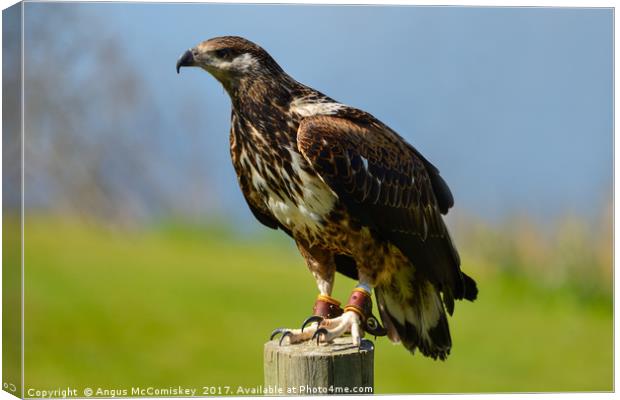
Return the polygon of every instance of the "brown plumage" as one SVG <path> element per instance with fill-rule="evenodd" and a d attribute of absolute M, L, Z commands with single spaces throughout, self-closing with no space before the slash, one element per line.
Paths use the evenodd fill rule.
<path fill-rule="evenodd" d="M 200 66 L 221 81 L 231 98 L 232 106 L 230 145 L 231 155 L 241 189 L 253 214 L 264 225 L 284 231 L 295 240 L 313 275 L 322 294 L 331 295 L 336 270 L 374 288 L 381 317 L 391 340 L 400 341 L 413 353 L 417 347 L 424 355 L 445 360 L 452 346 L 445 310 L 452 315 L 455 300 L 477 298 L 476 282 L 460 271 L 460 260 L 442 218 L 453 205 L 452 194 L 436 168 L 394 131 L 368 113 L 339 103 L 317 91 L 297 82 L 283 71 L 268 53 L 255 44 L 239 37 L 222 37 L 208 40 L 189 50 L 179 60 L 176 66 Z"/>

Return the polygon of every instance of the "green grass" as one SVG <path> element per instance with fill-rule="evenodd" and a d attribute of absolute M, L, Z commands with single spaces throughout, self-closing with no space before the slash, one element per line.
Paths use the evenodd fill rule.
<path fill-rule="evenodd" d="M 257 239 L 239 239 L 226 234 L 179 228 L 140 232 L 114 231 L 90 226 L 46 220 L 33 220 L 26 224 L 25 351 L 26 388 L 86 387 L 127 388 L 138 385 L 199 387 L 212 385 L 253 386 L 262 384 L 262 346 L 273 327 L 298 326 L 310 311 L 316 292 L 314 281 L 291 243 L 278 239 L 279 233 L 267 233 Z M 474 267 L 469 269 L 479 282 L 480 294 L 478 302 L 458 304 L 452 321 L 453 351 L 447 362 L 432 361 L 381 339 L 376 343 L 376 393 L 544 391 L 612 391 L 613 343 L 611 298 L 582 299 L 569 288 L 546 289 L 518 276 L 478 273 Z M 344 300 L 355 282 L 339 276 L 335 295 Z"/>

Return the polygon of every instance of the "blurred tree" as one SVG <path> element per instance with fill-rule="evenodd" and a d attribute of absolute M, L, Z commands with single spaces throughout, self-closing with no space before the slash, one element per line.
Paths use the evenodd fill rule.
<path fill-rule="evenodd" d="M 158 138 L 168 133 L 161 121 L 159 106 L 142 79 L 136 66 L 129 61 L 121 38 L 95 17 L 84 18 L 84 13 L 75 13 L 75 6 L 57 4 L 52 7 L 28 7 L 25 37 L 25 151 L 26 207 L 108 221 L 129 223 L 142 221 L 154 215 L 168 214 L 183 215 L 184 192 L 168 183 L 175 180 L 191 181 L 192 171 L 184 170 L 166 174 L 165 160 L 175 159 L 174 149 L 166 148 Z"/>

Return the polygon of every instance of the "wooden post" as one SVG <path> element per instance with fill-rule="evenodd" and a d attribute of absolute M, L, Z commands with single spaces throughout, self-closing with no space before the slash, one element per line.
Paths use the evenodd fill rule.
<path fill-rule="evenodd" d="M 359 349 L 351 343 L 350 337 L 336 338 L 333 343 L 317 345 L 314 341 L 305 342 L 300 344 L 279 346 L 278 340 L 269 341 L 264 346 L 264 370 L 265 394 L 282 395 L 341 394 L 370 394 L 374 392 L 374 347 L 371 341 L 362 340 L 362 345 Z"/>

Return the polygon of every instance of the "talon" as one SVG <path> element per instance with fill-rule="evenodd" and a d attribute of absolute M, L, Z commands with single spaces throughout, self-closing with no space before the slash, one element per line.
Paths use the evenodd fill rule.
<path fill-rule="evenodd" d="M 288 330 L 287 330 L 283 332 L 282 336 L 279 341 L 279 346 L 281 346 L 284 339 L 288 336 L 292 336 L 292 332 Z"/>
<path fill-rule="evenodd" d="M 301 332 L 303 332 L 305 327 L 309 324 L 316 322 L 320 324 L 323 320 L 324 319 L 323 317 L 314 315 L 315 316 L 308 317 L 303 323 L 301 327 Z"/>
<path fill-rule="evenodd" d="M 271 334 L 269 340 L 273 340 L 277 335 L 285 332 L 287 330 L 283 328 L 276 328 Z"/>
<path fill-rule="evenodd" d="M 320 335 L 323 334 L 324 336 L 328 334 L 328 331 L 324 328 L 320 328 L 316 330 L 311 339 L 312 340 L 314 340 L 316 337 L 317 345 L 318 347 L 320 340 Z"/>

